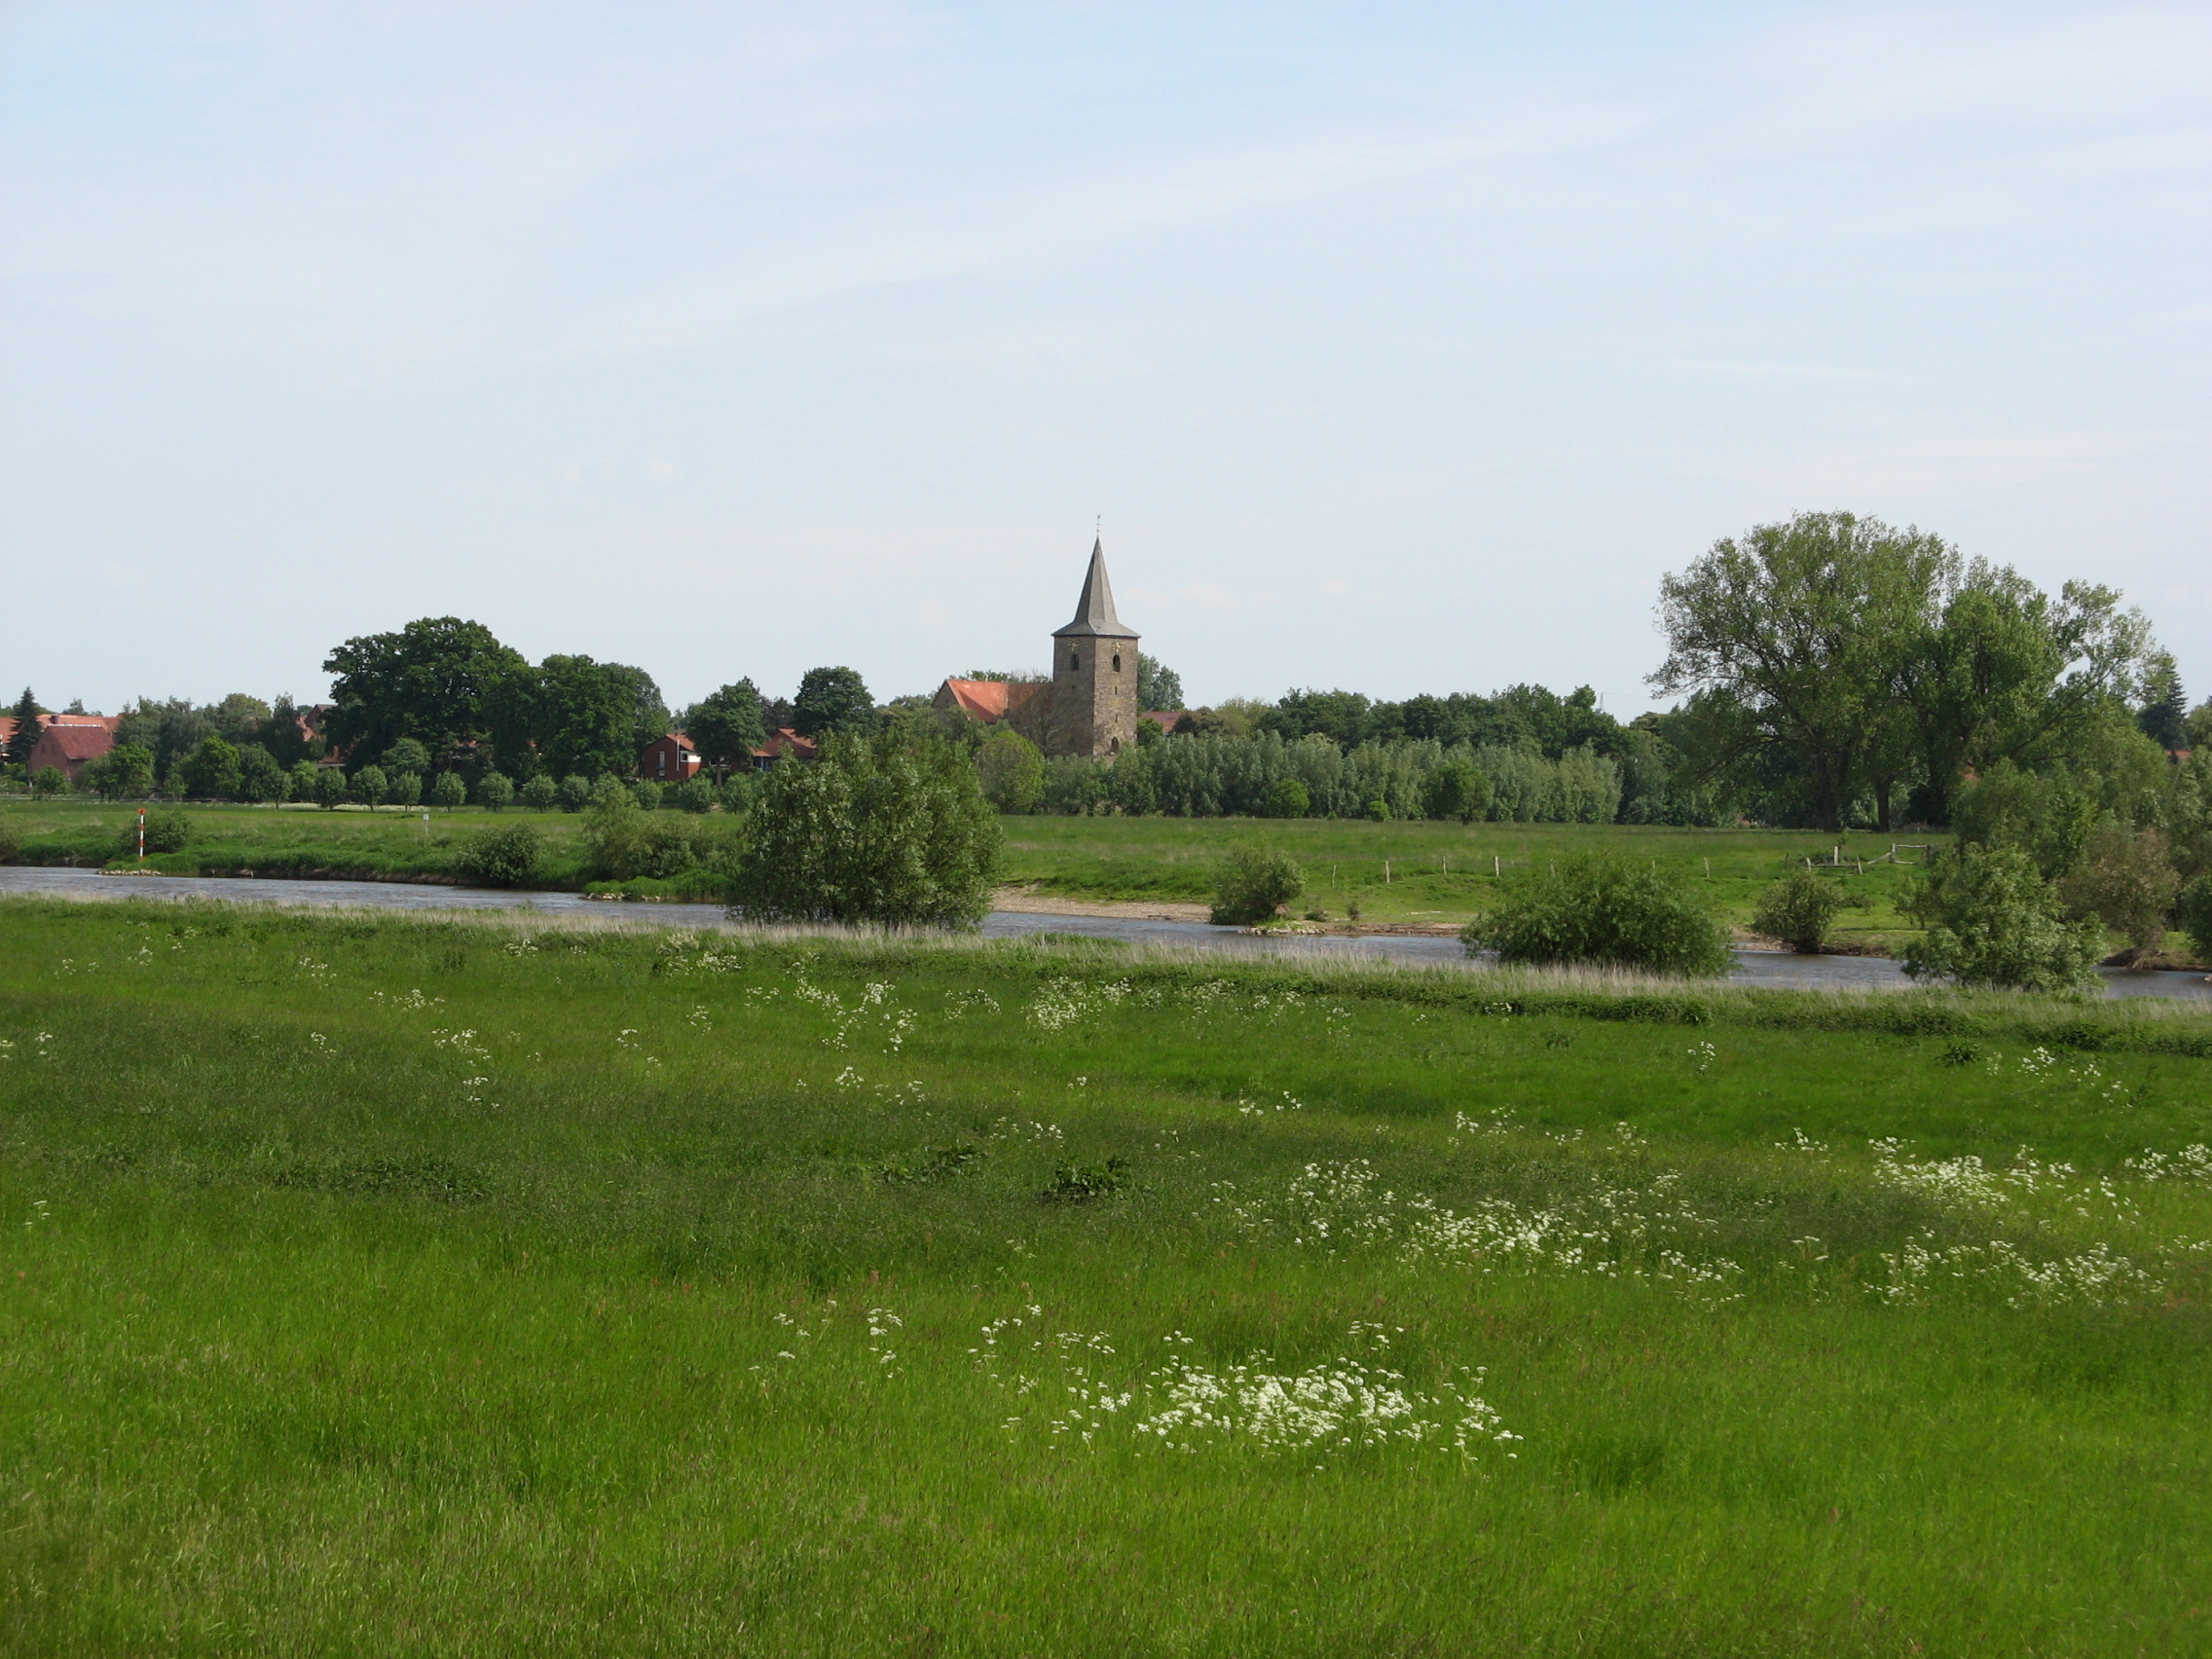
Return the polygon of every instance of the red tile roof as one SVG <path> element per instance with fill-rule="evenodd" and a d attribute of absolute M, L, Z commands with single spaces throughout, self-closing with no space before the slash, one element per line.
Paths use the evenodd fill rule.
<path fill-rule="evenodd" d="M 1010 684 L 1006 682 L 946 678 L 940 696 L 948 698 L 962 712 L 974 719 L 989 723 L 1003 719 L 1008 710 Z"/>
<path fill-rule="evenodd" d="M 752 752 L 756 758 L 770 760 L 788 756 L 805 762 L 818 758 L 819 749 L 814 741 L 797 733 L 793 728 L 780 728 L 769 736 L 765 744 Z"/>

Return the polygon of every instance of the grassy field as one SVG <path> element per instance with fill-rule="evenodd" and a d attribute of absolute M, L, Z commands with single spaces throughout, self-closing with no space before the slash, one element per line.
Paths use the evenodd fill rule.
<path fill-rule="evenodd" d="M 1006 817 L 1008 879 L 1037 884 L 1039 891 L 1075 898 L 1203 901 L 1211 897 L 1213 867 L 1229 844 L 1262 838 L 1295 856 L 1309 879 L 1302 908 L 1317 906 L 1340 919 L 1355 904 L 1366 922 L 1459 923 L 1487 908 L 1499 886 L 1559 860 L 1598 849 L 1613 850 L 1708 879 L 1722 915 L 1747 924 L 1760 893 L 1803 858 L 1871 860 L 1889 854 L 1893 838 L 1784 830 L 1702 830 L 1630 826 L 1474 825 L 1418 822 L 1198 820 L 1157 818 Z M 1911 926 L 1895 909 L 1921 852 L 1907 850 L 1862 872 L 1850 864 L 1836 876 L 1866 907 L 1842 911 L 1835 934 L 1844 944 L 1889 940 Z"/>
<path fill-rule="evenodd" d="M 1351 975 L 1142 957 L 1070 943 L 935 946 L 12 900 L 0 914 L 0 1650 L 12 1653 L 1298 1654 L 2172 1654 L 2211 1650 L 2212 1023 L 2189 1011 L 1906 993 L 1858 1000 L 1477 976 Z"/>
<path fill-rule="evenodd" d="M 1769 830 L 1687 830 L 1647 828 L 1291 821 L 1007 817 L 1005 877 L 1051 895 L 1083 899 L 1202 902 L 1211 898 L 1214 866 L 1231 843 L 1259 836 L 1283 847 L 1300 860 L 1309 880 L 1304 908 L 1317 907 L 1342 920 L 1355 904 L 1370 923 L 1459 923 L 1486 907 L 1503 881 L 1581 851 L 1610 847 L 1707 878 L 1722 915 L 1747 924 L 1761 890 L 1805 857 L 1881 858 L 1893 843 L 1887 838 Z M 455 848 L 472 832 L 498 823 L 531 822 L 548 837 L 545 886 L 574 889 L 585 886 L 579 815 L 432 811 L 426 828 L 421 812 L 196 805 L 183 808 L 193 835 L 184 851 L 147 860 L 161 873 L 350 876 L 430 880 L 448 876 Z M 23 863 L 91 865 L 121 863 L 134 809 L 78 800 L 0 805 L 0 819 L 21 835 Z M 1917 852 L 1906 851 L 1895 862 L 1836 873 L 1865 907 L 1844 910 L 1835 933 L 1845 947 L 1888 944 L 1910 927 L 1895 910 Z"/>

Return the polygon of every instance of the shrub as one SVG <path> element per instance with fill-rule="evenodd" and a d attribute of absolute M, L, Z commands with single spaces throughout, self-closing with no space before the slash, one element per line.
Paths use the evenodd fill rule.
<path fill-rule="evenodd" d="M 1447 761 L 1431 769 L 1423 779 L 1421 791 L 1422 808 L 1426 817 L 1469 823 L 1485 818 L 1489 812 L 1493 792 L 1491 782 L 1471 761 L 1463 757 Z"/>
<path fill-rule="evenodd" d="M 664 805 L 666 786 L 656 780 L 639 779 L 629 783 L 630 792 L 641 810 L 651 811 L 660 809 Z"/>
<path fill-rule="evenodd" d="M 592 782 L 579 774 L 571 774 L 561 780 L 557 788 L 557 797 L 562 810 L 572 813 L 581 811 L 592 801 Z"/>
<path fill-rule="evenodd" d="M 1819 954 L 1837 911 L 1845 905 L 1845 897 L 1836 883 L 1809 869 L 1799 869 L 1769 888 L 1762 897 L 1751 923 L 1755 932 L 1784 940 L 1800 954 Z"/>
<path fill-rule="evenodd" d="M 69 778 L 59 767 L 50 765 L 40 769 L 30 780 L 30 788 L 34 797 L 45 798 L 68 793 L 72 790 Z"/>
<path fill-rule="evenodd" d="M 2098 921 L 2064 921 L 2060 901 L 2029 851 L 2017 845 L 1963 843 L 1931 865 L 1909 908 L 1928 930 L 1906 954 L 1904 970 L 1915 977 L 1945 977 L 1967 985 L 2033 990 L 2066 990 L 2096 984 L 2091 966 L 2102 952 L 2103 927 Z"/>
<path fill-rule="evenodd" d="M 1210 919 L 1216 925 L 1254 925 L 1273 918 L 1278 908 L 1293 902 L 1303 890 L 1303 874 L 1298 865 L 1285 855 L 1256 844 L 1233 848 L 1219 868 Z"/>
<path fill-rule="evenodd" d="M 385 798 L 387 789 L 387 780 L 383 767 L 372 764 L 362 767 L 351 776 L 349 792 L 351 799 L 359 803 L 374 807 Z"/>
<path fill-rule="evenodd" d="M 594 802 L 584 831 L 590 872 L 596 879 L 622 882 L 644 877 L 667 880 L 696 868 L 713 846 L 706 827 L 677 818 L 646 814 L 625 791 L 612 792 Z"/>
<path fill-rule="evenodd" d="M 762 782 L 762 775 L 756 771 L 732 771 L 716 792 L 724 812 L 741 814 L 749 810 Z"/>
<path fill-rule="evenodd" d="M 1047 1202 L 1087 1202 L 1118 1193 L 1127 1182 L 1129 1168 L 1126 1160 L 1110 1156 L 1102 1165 L 1063 1165 L 1056 1168 L 1052 1182 L 1040 1193 L 1040 1199 Z"/>
<path fill-rule="evenodd" d="M 2178 872 L 2173 868 L 2166 837 L 2157 830 L 2136 830 L 2108 819 L 2091 833 L 2081 866 L 2059 883 L 2059 894 L 2073 916 L 2096 916 L 2106 927 L 2123 934 L 2138 950 L 2155 950 L 2163 944 L 2167 917 L 2181 886 Z"/>
<path fill-rule="evenodd" d="M 174 810 L 147 812 L 144 823 L 144 849 L 149 854 L 167 854 L 182 851 L 190 838 L 191 824 L 186 814 Z M 138 848 L 138 826 L 132 823 L 126 829 L 124 839 L 126 855 L 134 856 Z"/>
<path fill-rule="evenodd" d="M 745 842 L 727 893 L 732 908 L 754 919 L 859 922 L 907 926 L 976 926 L 986 913 L 1002 840 L 999 825 L 964 749 L 942 741 L 888 736 L 873 740 L 839 734 L 826 742 L 821 759 L 810 765 L 786 762 L 768 775 L 747 821 Z"/>
<path fill-rule="evenodd" d="M 977 749 L 974 762 L 984 795 L 998 812 L 1013 814 L 1034 813 L 1043 801 L 1047 774 L 1043 756 L 1037 745 L 1012 728 L 1002 727 L 992 732 Z"/>
<path fill-rule="evenodd" d="M 485 830 L 472 836 L 458 852 L 453 862 L 455 872 L 465 882 L 478 886 L 511 888 L 528 886 L 536 877 L 543 853 L 542 835 L 534 826 L 524 823 Z"/>
<path fill-rule="evenodd" d="M 518 791 L 518 797 L 526 808 L 541 812 L 549 810 L 555 805 L 558 797 L 558 787 L 550 775 L 541 773 L 526 779 Z"/>
<path fill-rule="evenodd" d="M 1688 880 L 1617 856 L 1600 855 L 1571 860 L 1509 892 L 1496 909 L 1463 929 L 1461 940 L 1470 953 L 1489 948 L 1508 963 L 1553 964 L 1583 963 L 1699 977 L 1720 976 L 1732 965 L 1724 933 L 1709 910 L 1703 894 Z"/>
<path fill-rule="evenodd" d="M 502 773 L 491 770 L 479 780 L 476 793 L 479 804 L 488 810 L 495 812 L 503 811 L 513 803 L 516 792 L 513 783 Z"/>
<path fill-rule="evenodd" d="M 2200 963 L 2212 966 L 2212 873 L 2199 877 L 2184 890 L 2179 900 L 2177 919 Z"/>
<path fill-rule="evenodd" d="M 1392 816 L 1390 805 L 1386 798 L 1377 796 L 1366 803 L 1365 816 L 1372 821 L 1389 821 Z"/>
<path fill-rule="evenodd" d="M 465 803 L 467 792 L 464 780 L 455 771 L 440 772 L 433 781 L 428 793 L 428 804 L 449 810 L 458 808 Z"/>
<path fill-rule="evenodd" d="M 1310 793 L 1303 781 L 1295 777 L 1285 777 L 1277 780 L 1271 791 L 1267 804 L 1266 816 L 1278 819 L 1303 819 L 1309 814 L 1311 804 Z"/>
<path fill-rule="evenodd" d="M 703 777 L 692 777 L 672 790 L 672 801 L 675 806 L 687 813 L 704 814 L 711 811 L 716 802 L 716 792 L 711 782 Z"/>

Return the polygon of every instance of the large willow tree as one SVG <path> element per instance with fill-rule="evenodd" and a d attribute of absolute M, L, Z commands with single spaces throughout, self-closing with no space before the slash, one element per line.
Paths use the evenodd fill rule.
<path fill-rule="evenodd" d="M 2031 765 L 2047 760 L 2138 682 L 2150 642 L 2147 623 L 2107 589 L 2070 582 L 2055 601 L 2011 570 L 1963 558 L 1938 536 L 1843 513 L 1805 513 L 1721 540 L 1683 571 L 1664 577 L 1658 610 L 1670 653 L 1649 682 L 1659 692 L 1691 694 L 1693 719 L 1684 724 L 1694 768 L 1715 777 L 1788 776 L 1799 781 L 1816 823 L 1836 829 L 1856 802 L 1871 795 L 1881 827 L 1889 828 L 1899 786 L 1924 784 L 1931 815 L 1941 819 L 1959 780 L 2004 759 Z"/>

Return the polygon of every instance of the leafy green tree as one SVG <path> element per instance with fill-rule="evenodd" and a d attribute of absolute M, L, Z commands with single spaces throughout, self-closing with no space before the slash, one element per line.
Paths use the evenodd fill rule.
<path fill-rule="evenodd" d="M 528 673 L 528 663 L 479 623 L 449 616 L 415 620 L 394 633 L 355 637 L 332 650 L 322 667 L 332 676 L 332 709 L 326 724 L 330 741 L 354 754 L 381 755 L 401 737 L 413 737 L 439 755 L 488 734 L 495 696 L 509 678 Z"/>
<path fill-rule="evenodd" d="M 976 749 L 974 763 L 985 796 L 999 813 L 1023 814 L 1035 812 L 1042 799 L 1045 786 L 1045 759 L 1037 745 L 1010 727 L 1000 726 Z"/>
<path fill-rule="evenodd" d="M 428 771 L 431 763 L 430 752 L 424 743 L 412 737 L 404 737 L 394 742 L 377 759 L 388 776 L 403 773 L 422 775 Z"/>
<path fill-rule="evenodd" d="M 1903 968 L 1915 977 L 1946 977 L 1970 986 L 2049 991 L 2088 988 L 2098 983 L 2092 968 L 2103 951 L 2104 928 L 2098 920 L 2066 921 L 2060 899 L 2026 850 L 2010 843 L 1959 843 L 1939 856 L 1925 873 L 1908 909 L 1927 931 L 1908 950 Z"/>
<path fill-rule="evenodd" d="M 626 773 L 634 769 L 642 746 L 636 742 L 639 691 L 635 670 L 597 662 L 587 655 L 554 655 L 508 678 L 492 703 L 496 752 L 504 758 L 535 753 L 537 765 L 557 777 L 611 771 Z"/>
<path fill-rule="evenodd" d="M 2148 624 L 2138 611 L 2120 609 L 2118 594 L 2099 586 L 2069 582 L 2055 601 L 2013 571 L 1978 560 L 1962 569 L 1953 558 L 1944 568 L 1929 599 L 1934 613 L 1909 632 L 1905 649 L 1888 659 L 1893 690 L 1912 729 L 1925 792 L 1921 814 L 1931 822 L 1948 822 L 1951 800 L 1965 779 L 1988 773 L 2001 762 L 2042 771 L 2080 749 L 2086 732 L 2105 723 L 2108 707 L 2139 683 L 2150 640 Z"/>
<path fill-rule="evenodd" d="M 2079 866 L 2099 815 L 2098 803 L 2068 774 L 2041 775 L 2025 770 L 2009 760 L 2002 760 L 1959 794 L 1952 820 L 1960 845 L 2009 845 L 2027 852 L 2046 880 L 2060 879 Z"/>
<path fill-rule="evenodd" d="M 249 802 L 280 804 L 288 795 L 290 789 L 290 776 L 264 746 L 250 741 L 239 749 L 238 799 Z"/>
<path fill-rule="evenodd" d="M 1344 690 L 1291 689 L 1273 707 L 1259 714 L 1258 729 L 1273 731 L 1290 740 L 1312 734 L 1325 735 L 1347 750 L 1363 740 L 1372 704 L 1364 694 Z"/>
<path fill-rule="evenodd" d="M 560 781 L 557 797 L 562 810 L 572 813 L 581 811 L 591 804 L 593 796 L 592 780 L 578 773 L 571 773 Z"/>
<path fill-rule="evenodd" d="M 844 733 L 830 737 L 817 763 L 781 765 L 769 774 L 747 819 L 745 842 L 728 891 L 732 909 L 754 920 L 828 921 L 894 926 L 975 927 L 986 915 L 1001 846 L 1001 830 L 964 750 L 950 743 L 866 739 Z"/>
<path fill-rule="evenodd" d="M 215 732 L 242 750 L 245 744 L 258 741 L 262 738 L 272 712 L 268 703 L 247 693 L 235 691 L 203 710 Z"/>
<path fill-rule="evenodd" d="M 1488 816 L 1493 793 L 1491 780 L 1464 756 L 1452 758 L 1430 769 L 1421 783 L 1421 800 L 1424 813 L 1429 818 L 1471 823 Z"/>
<path fill-rule="evenodd" d="M 860 674 L 849 667 L 825 667 L 807 670 L 793 703 L 793 729 L 810 738 L 838 732 L 864 734 L 873 733 L 878 723 L 873 701 Z"/>
<path fill-rule="evenodd" d="M 400 807 L 410 807 L 419 804 L 422 792 L 422 776 L 414 772 L 392 772 L 387 775 L 384 795 L 385 803 Z"/>
<path fill-rule="evenodd" d="M 388 777 L 381 766 L 370 764 L 360 768 L 350 777 L 349 793 L 352 801 L 374 808 L 386 800 L 388 788 Z"/>
<path fill-rule="evenodd" d="M 2200 965 L 2212 966 L 2212 872 L 2195 878 L 2180 896 L 2177 918 Z"/>
<path fill-rule="evenodd" d="M 2138 952 L 2154 952 L 2163 946 L 2167 919 L 2181 889 L 2181 878 L 2171 863 L 2169 844 L 2163 832 L 2156 829 L 2139 830 L 2108 818 L 2093 830 L 2082 866 L 2058 883 L 2059 896 L 2073 916 L 2094 916 L 2106 927 L 2126 937 Z"/>
<path fill-rule="evenodd" d="M 720 770 L 750 767 L 754 752 L 765 744 L 767 733 L 761 699 L 750 677 L 718 689 L 686 711 L 682 724 L 705 765 Z"/>
<path fill-rule="evenodd" d="M 549 773 L 536 773 L 526 779 L 518 789 L 518 798 L 526 808 L 540 812 L 551 810 L 559 799 L 559 788 Z"/>
<path fill-rule="evenodd" d="M 1732 965 L 1725 936 L 1703 896 L 1687 878 L 1615 855 L 1595 855 L 1567 860 L 1552 870 L 1510 888 L 1497 907 L 1463 930 L 1460 938 L 1470 954 L 1491 949 L 1506 964 L 1587 964 L 1690 977 L 1717 977 Z"/>
<path fill-rule="evenodd" d="M 489 771 L 479 779 L 476 790 L 478 803 L 488 810 L 495 812 L 503 811 L 514 802 L 516 792 L 512 781 L 499 771 Z"/>
<path fill-rule="evenodd" d="M 144 799 L 151 794 L 154 787 L 154 765 L 152 753 L 141 744 L 120 744 L 104 755 L 88 763 L 83 774 L 84 787 L 107 800 Z"/>
<path fill-rule="evenodd" d="M 319 780 L 324 769 L 317 766 L 313 760 L 304 758 L 295 762 L 288 770 L 288 799 L 319 804 Z"/>
<path fill-rule="evenodd" d="M 1845 903 L 1845 896 L 1836 882 L 1802 867 L 1765 890 L 1753 917 L 1752 927 L 1757 933 L 1786 941 L 1798 954 L 1818 954 L 1823 950 L 1835 916 Z"/>
<path fill-rule="evenodd" d="M 1270 792 L 1265 816 L 1277 819 L 1303 819 L 1311 811 L 1310 792 L 1303 780 L 1292 775 L 1276 779 Z"/>
<path fill-rule="evenodd" d="M 287 771 L 295 768 L 301 761 L 313 759 L 319 745 L 312 743 L 301 727 L 299 712 L 292 698 L 281 694 L 271 704 L 268 717 L 254 736 Z"/>
<path fill-rule="evenodd" d="M 1137 667 L 1137 694 L 1140 711 L 1178 711 L 1184 707 L 1184 693 L 1179 675 L 1149 654 L 1139 651 Z"/>
<path fill-rule="evenodd" d="M 1706 692 L 1724 702 L 1733 719 L 1709 729 L 1729 747 L 1699 758 L 1710 772 L 1742 775 L 1769 756 L 1782 756 L 1805 782 L 1815 822 L 1837 829 L 1863 784 L 1879 784 L 1884 764 L 1894 767 L 1900 720 L 1895 688 L 1937 590 L 1958 558 L 1938 537 L 1844 513 L 1802 513 L 1786 523 L 1756 526 L 1740 537 L 1722 539 L 1684 571 L 1662 578 L 1659 611 L 1671 650 L 1649 682 L 1664 692 Z M 1890 821 L 1886 794 L 1878 809 L 1885 829 Z"/>
<path fill-rule="evenodd" d="M 220 736 L 210 735 L 178 764 L 179 778 L 186 796 L 203 799 L 231 799 L 237 794 L 240 777 L 240 754 L 236 747 Z"/>
<path fill-rule="evenodd" d="M 29 780 L 32 793 L 36 797 L 43 799 L 69 793 L 71 789 L 71 783 L 66 773 L 56 766 L 49 765 L 38 770 Z"/>
<path fill-rule="evenodd" d="M 159 702 L 142 699 L 121 717 L 116 733 L 118 743 L 138 743 L 154 754 L 156 783 L 180 784 L 175 774 L 180 761 L 215 731 L 207 712 L 198 708 L 187 699 L 170 699 Z"/>
<path fill-rule="evenodd" d="M 426 795 L 430 805 L 451 811 L 465 804 L 467 795 L 466 784 L 459 773 L 451 771 L 437 773 Z"/>
<path fill-rule="evenodd" d="M 643 750 L 673 730 L 675 722 L 655 682 L 645 669 L 623 664 L 600 665 L 609 675 L 623 682 L 628 686 L 631 715 L 631 735 L 622 770 L 627 771 L 634 767 Z"/>
<path fill-rule="evenodd" d="M 15 723 L 6 750 L 6 762 L 23 771 L 27 777 L 29 757 L 44 731 L 40 717 L 45 712 L 27 685 L 13 710 Z"/>
<path fill-rule="evenodd" d="M 313 798 L 319 809 L 332 810 L 344 803 L 350 792 L 350 781 L 340 766 L 317 766 L 313 792 Z"/>
<path fill-rule="evenodd" d="M 1232 848 L 1216 871 L 1215 897 L 1208 918 L 1214 925 L 1254 926 L 1274 918 L 1279 908 L 1293 903 L 1305 889 L 1301 867 L 1286 855 L 1259 843 L 1245 843 Z"/>
<path fill-rule="evenodd" d="M 2212 751 L 2212 698 L 2190 711 L 2186 720 L 2186 734 L 2192 751 Z"/>

